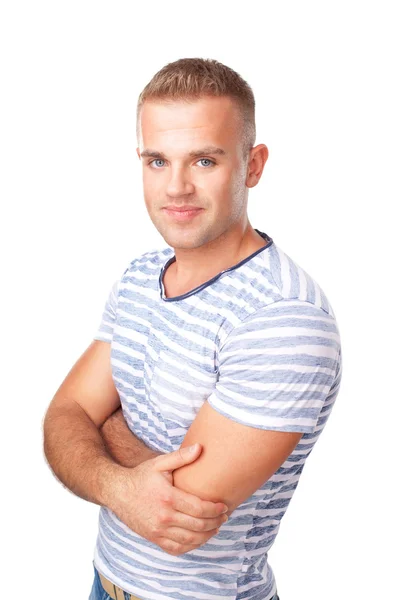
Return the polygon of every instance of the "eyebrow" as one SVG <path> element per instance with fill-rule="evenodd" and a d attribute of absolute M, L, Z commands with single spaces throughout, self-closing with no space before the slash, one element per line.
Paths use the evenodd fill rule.
<path fill-rule="evenodd" d="M 218 155 L 227 155 L 226 151 L 221 148 L 213 146 L 208 146 L 201 149 L 189 152 L 188 155 L 191 158 L 195 158 L 199 156 L 202 156 L 206 154 L 211 155 L 209 154 Z M 148 157 L 166 159 L 166 155 L 164 153 L 154 150 L 150 149 L 146 149 L 141 153 L 141 157 Z"/>

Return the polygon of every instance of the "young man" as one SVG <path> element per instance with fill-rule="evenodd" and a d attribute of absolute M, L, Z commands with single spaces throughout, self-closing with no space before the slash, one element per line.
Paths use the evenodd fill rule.
<path fill-rule="evenodd" d="M 135 598 L 146 600 L 211 599 L 278 600 L 277 585 L 267 557 L 310 452 L 322 432 L 338 393 L 342 372 L 340 336 L 333 310 L 319 284 L 281 249 L 268 234 L 251 226 L 247 214 L 248 189 L 258 184 L 269 153 L 264 143 L 255 146 L 254 97 L 250 87 L 236 72 L 215 60 L 183 59 L 167 65 L 157 73 L 139 96 L 137 115 L 138 154 L 143 166 L 144 199 L 151 220 L 169 246 L 134 258 L 111 289 L 99 328 L 92 343 L 67 375 L 49 406 L 44 423 L 45 454 L 55 474 L 74 494 L 100 505 L 99 530 L 94 557 L 94 580 L 90 599 Z M 186 447 L 201 444 L 191 454 Z"/>

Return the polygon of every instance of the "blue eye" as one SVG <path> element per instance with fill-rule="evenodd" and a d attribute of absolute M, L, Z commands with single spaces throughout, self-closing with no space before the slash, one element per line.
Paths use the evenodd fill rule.
<path fill-rule="evenodd" d="M 158 161 L 159 163 L 159 161 L 163 162 L 163 159 L 155 159 L 148 164 L 151 164 Z"/>
<path fill-rule="evenodd" d="M 198 162 L 203 161 L 207 161 L 211 164 L 208 166 L 214 166 L 216 163 L 210 159 L 206 158 L 202 158 L 197 161 Z M 160 162 L 164 162 L 164 160 L 162 159 L 154 159 L 147 164 L 152 165 L 154 164 L 152 163 Z M 158 167 L 155 168 L 158 169 Z M 207 165 L 206 166 L 208 169 Z"/>
<path fill-rule="evenodd" d="M 201 159 L 197 162 L 204 161 L 208 161 L 212 165 L 216 164 L 214 162 L 207 158 L 203 158 Z"/>

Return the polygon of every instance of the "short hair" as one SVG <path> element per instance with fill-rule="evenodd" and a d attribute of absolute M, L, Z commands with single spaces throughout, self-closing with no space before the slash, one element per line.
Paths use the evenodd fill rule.
<path fill-rule="evenodd" d="M 256 137 L 255 114 L 255 100 L 253 92 L 248 83 L 234 70 L 214 59 L 192 58 L 183 58 L 167 64 L 158 71 L 140 93 L 138 100 L 136 118 L 136 133 L 138 142 L 140 137 L 140 119 L 142 106 L 146 100 L 177 101 L 192 101 L 209 96 L 215 97 L 224 96 L 230 97 L 239 109 L 239 113 L 242 119 L 242 140 L 243 158 L 247 160 L 249 152 L 254 147 Z"/>

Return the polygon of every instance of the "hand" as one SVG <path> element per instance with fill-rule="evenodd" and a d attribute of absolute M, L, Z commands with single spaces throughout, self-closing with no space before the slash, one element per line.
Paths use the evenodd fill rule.
<path fill-rule="evenodd" d="M 157 545 L 169 554 L 176 556 L 201 546 L 217 533 L 219 528 L 228 518 L 222 512 L 228 508 L 224 503 L 201 500 L 196 496 L 174 487 L 172 471 L 197 459 L 201 455 L 202 447 L 198 443 L 196 451 L 191 452 L 186 448 L 158 456 L 142 463 L 133 469 L 124 469 L 124 473 L 110 509 L 133 531 Z"/>

